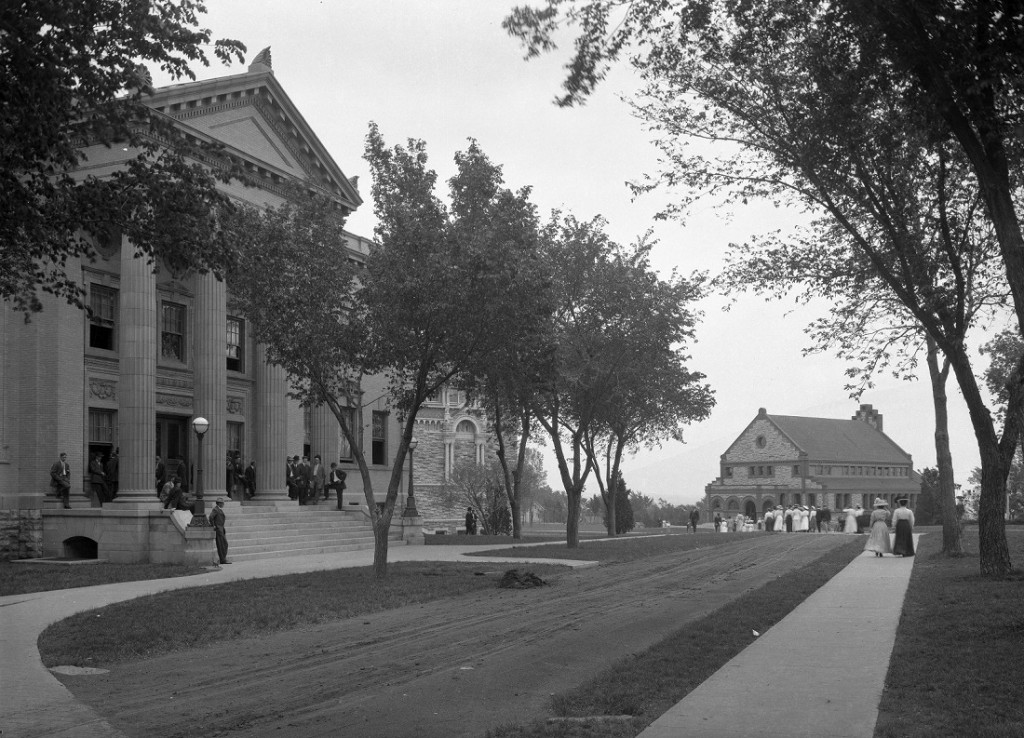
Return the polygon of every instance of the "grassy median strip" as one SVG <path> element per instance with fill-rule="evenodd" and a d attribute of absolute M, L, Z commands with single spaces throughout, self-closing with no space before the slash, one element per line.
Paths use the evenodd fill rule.
<path fill-rule="evenodd" d="M 124 564 L 102 563 L 17 563 L 5 562 L 0 564 L 0 595 L 13 595 L 133 581 L 150 580 L 194 575 L 204 573 L 204 567 L 192 564 Z"/>
<path fill-rule="evenodd" d="M 342 569 L 247 580 L 160 593 L 80 613 L 48 627 L 39 637 L 39 649 L 44 665 L 100 666 L 198 648 L 210 643 L 288 631 L 405 606 L 496 588 L 500 573 L 516 565 L 400 562 L 389 564 L 387 581 L 378 583 L 369 567 Z M 542 577 L 563 570 L 560 566 L 538 565 L 529 568 Z M 196 625 L 201 614 L 201 628 Z"/>
<path fill-rule="evenodd" d="M 687 626 L 646 651 L 619 663 L 584 684 L 552 697 L 552 716 L 529 724 L 509 724 L 487 732 L 488 738 L 627 738 L 637 734 L 751 643 L 753 629 L 763 632 L 780 620 L 846 566 L 863 551 L 864 539 L 858 536 L 845 545 L 831 551 L 809 565 L 773 580 L 771 584 L 746 594 L 708 616 Z"/>
<path fill-rule="evenodd" d="M 930 738 L 938 736 L 988 738 L 1005 738 L 1024 735 L 1024 571 L 1024 531 L 1018 526 L 1007 526 L 1007 537 L 1011 558 L 1018 570 L 1005 580 L 982 579 L 979 572 L 977 528 L 968 528 L 965 537 L 968 556 L 952 560 L 941 555 L 941 534 L 928 535 L 921 540 L 890 663 L 875 732 L 876 738 Z"/>

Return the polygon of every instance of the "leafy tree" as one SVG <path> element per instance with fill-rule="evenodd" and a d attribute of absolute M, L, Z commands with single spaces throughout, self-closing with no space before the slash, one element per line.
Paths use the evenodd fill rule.
<path fill-rule="evenodd" d="M 497 463 L 486 465 L 469 464 L 456 466 L 449 484 L 462 504 L 473 508 L 481 525 L 481 533 L 487 535 L 512 535 L 512 521 L 507 492 L 503 485 L 503 471 Z"/>
<path fill-rule="evenodd" d="M 915 510 L 915 519 L 918 525 L 927 525 L 943 519 L 944 496 L 941 491 L 938 470 L 933 467 L 923 469 L 920 473 L 922 478 L 920 495 Z"/>
<path fill-rule="evenodd" d="M 634 529 L 635 524 L 633 507 L 631 503 L 631 492 L 626 486 L 620 473 L 614 480 L 614 505 L 615 513 L 614 530 L 616 534 L 626 533 Z M 605 515 L 605 527 L 612 525 L 611 517 L 606 508 Z"/>
<path fill-rule="evenodd" d="M 207 65 L 212 32 L 196 25 L 205 4 L 196 0 L 152 0 L 60 2 L 46 0 L 27 3 L 5 3 L 0 9 L 0 126 L 0 202 L 0 298 L 22 311 L 39 311 L 42 306 L 37 289 L 82 306 L 85 291 L 74 273 L 65 271 L 70 260 L 96 258 L 97 244 L 127 234 L 140 255 L 161 260 L 173 269 L 200 268 L 223 272 L 232 262 L 229 237 L 218 227 L 217 212 L 229 204 L 209 170 L 190 157 L 194 149 L 167 118 L 144 105 L 151 82 L 143 64 L 155 64 L 173 77 L 195 79 L 190 64 Z M 125 166 L 103 180 L 80 170 L 89 152 L 116 145 L 126 150 Z M 237 41 L 221 40 L 212 43 L 213 54 L 223 62 L 241 58 L 246 48 Z"/>
<path fill-rule="evenodd" d="M 257 340 L 268 343 L 270 360 L 283 366 L 292 378 L 295 395 L 307 406 L 325 405 L 334 413 L 359 468 L 375 536 L 374 573 L 380 579 L 387 574 L 388 535 L 417 414 L 425 399 L 466 371 L 472 362 L 496 349 L 510 293 L 500 242 L 480 240 L 466 223 L 482 190 L 490 192 L 495 170 L 476 149 L 458 157 L 459 171 L 450 181 L 451 211 L 434 194 L 437 174 L 428 168 L 425 143 L 411 139 L 406 147 L 387 148 L 376 126 L 371 124 L 365 151 L 373 176 L 373 199 L 378 220 L 377 243 L 366 258 L 365 269 L 354 268 L 345 251 L 341 220 L 330 200 L 295 194 L 296 204 L 264 212 L 241 210 L 248 257 L 235 273 L 232 285 L 237 306 L 252 321 Z M 402 427 L 382 508 L 378 508 L 361 441 L 364 381 L 369 374 L 385 377 L 388 405 L 398 412 Z"/>
<path fill-rule="evenodd" d="M 609 536 L 616 533 L 617 506 L 612 504 L 609 481 L 617 477 L 623 452 L 635 450 L 641 445 L 652 447 L 669 438 L 682 441 L 683 425 L 706 418 L 714 404 L 712 389 L 702 382 L 704 375 L 687 369 L 686 342 L 693 339 L 697 316 L 689 306 L 701 296 L 703 278 L 699 274 L 686 281 L 675 274 L 663 280 L 651 268 L 649 258 L 651 244 L 643 243 L 631 251 L 617 250 L 607 255 L 602 268 L 594 271 L 592 280 L 601 280 L 590 286 L 606 304 L 601 330 L 590 338 L 589 354 L 600 356 L 603 363 L 596 378 L 605 391 L 596 408 L 595 421 L 585 435 L 583 445 L 606 506 Z"/>
<path fill-rule="evenodd" d="M 1000 576 L 1011 568 L 1002 519 L 1003 487 L 1021 427 L 1016 411 L 1024 400 L 1020 364 L 1010 385 L 1009 414 L 1000 436 L 979 390 L 964 339 L 966 324 L 962 296 L 967 250 L 947 251 L 950 241 L 934 243 L 918 221 L 921 177 L 933 183 L 932 192 L 956 184 L 961 192 L 970 192 L 972 174 L 997 242 L 1019 325 L 1024 325 L 1024 252 L 1012 200 L 1015 185 L 1007 165 L 1013 151 L 1006 135 L 1019 115 L 1020 60 L 991 60 L 990 53 L 1020 48 L 1020 13 L 977 12 L 978 4 L 943 3 L 943 12 L 923 20 L 920 3 L 899 3 L 894 22 L 923 23 L 929 27 L 904 51 L 877 2 L 860 18 L 854 3 L 778 2 L 738 5 L 718 0 L 670 3 L 652 1 L 562 3 L 554 0 L 541 11 L 518 9 L 506 24 L 535 54 L 550 48 L 561 6 L 570 6 L 565 18 L 582 26 L 566 83 L 566 104 L 582 100 L 600 80 L 606 68 L 635 41 L 642 50 L 630 59 L 649 84 L 637 111 L 660 132 L 667 168 L 649 184 L 685 185 L 690 192 L 672 212 L 684 212 L 695 198 L 714 192 L 736 203 L 757 196 L 780 204 L 792 201 L 827 215 L 949 360 L 969 408 L 984 469 L 979 520 L 982 574 Z M 721 155 L 710 159 L 686 146 L 695 139 L 719 142 Z M 968 19 L 967 29 L 951 26 L 949 18 Z M 929 33 L 940 34 L 941 47 L 929 43 Z M 977 31 L 983 34 L 978 48 L 971 45 Z"/>

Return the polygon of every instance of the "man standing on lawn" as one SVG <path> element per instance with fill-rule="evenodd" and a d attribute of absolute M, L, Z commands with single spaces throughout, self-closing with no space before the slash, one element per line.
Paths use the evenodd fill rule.
<path fill-rule="evenodd" d="M 699 520 L 699 511 L 695 508 L 689 513 L 689 523 L 693 533 L 695 534 L 696 532 Z"/>
<path fill-rule="evenodd" d="M 214 528 L 216 536 L 216 544 L 219 561 L 221 565 L 232 563 L 227 558 L 228 545 L 225 528 L 226 520 L 226 516 L 224 512 L 224 498 L 221 497 L 216 500 L 216 505 L 209 515 L 209 522 Z"/>

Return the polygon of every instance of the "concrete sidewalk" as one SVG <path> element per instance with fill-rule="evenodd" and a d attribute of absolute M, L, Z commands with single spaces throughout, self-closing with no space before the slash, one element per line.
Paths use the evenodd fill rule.
<path fill-rule="evenodd" d="M 771 629 L 766 632 L 640 734 L 641 738 L 720 738 L 756 736 L 764 738 L 820 738 L 872 738 L 877 714 L 914 558 L 878 557 L 866 551 Z"/>
<path fill-rule="evenodd" d="M 372 565 L 373 550 L 236 562 L 201 575 L 107 585 L 0 597 L 0 734 L 5 738 L 125 738 L 122 734 L 88 706 L 78 702 L 41 662 L 37 646 L 38 637 L 49 625 L 82 611 L 161 592 L 233 581 L 315 571 Z M 482 551 L 480 546 L 397 546 L 389 550 L 388 563 L 407 561 L 460 561 L 464 563 L 517 563 L 514 557 L 465 557 L 466 553 Z M 538 559 L 521 559 L 529 563 L 552 563 L 577 567 L 593 566 L 596 562 Z"/>

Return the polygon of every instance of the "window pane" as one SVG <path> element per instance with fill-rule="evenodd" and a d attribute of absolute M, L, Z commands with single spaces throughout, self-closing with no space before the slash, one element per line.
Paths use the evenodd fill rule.
<path fill-rule="evenodd" d="M 115 331 L 117 311 L 117 291 L 100 285 L 92 284 L 90 288 L 90 307 L 91 311 L 89 331 L 89 347 L 107 350 L 116 350 L 115 337 Z"/>
<path fill-rule="evenodd" d="M 228 318 L 227 323 L 227 369 L 233 371 L 243 371 L 244 340 L 244 324 L 242 320 L 234 318 Z"/>
<path fill-rule="evenodd" d="M 176 304 L 165 302 L 162 305 L 161 357 L 185 362 L 184 340 L 185 306 Z"/>

